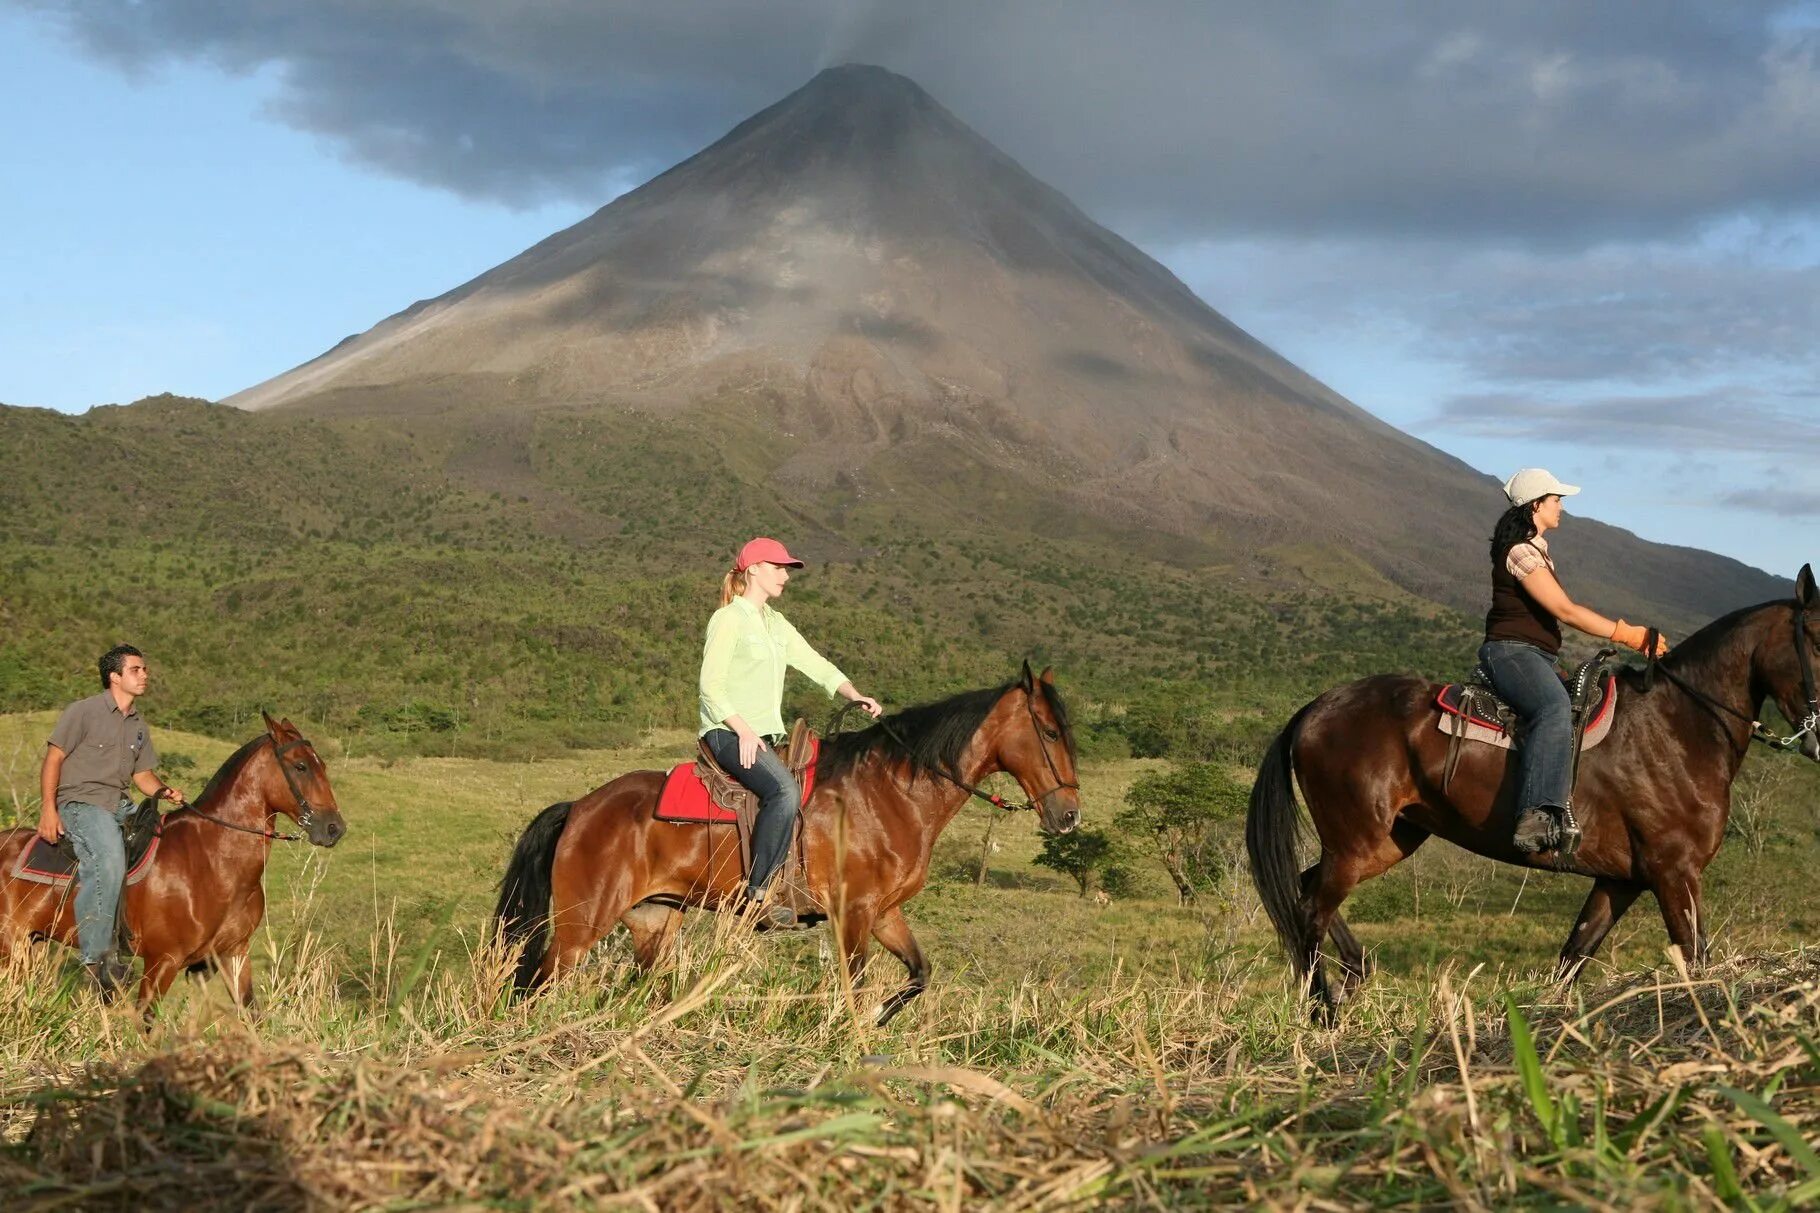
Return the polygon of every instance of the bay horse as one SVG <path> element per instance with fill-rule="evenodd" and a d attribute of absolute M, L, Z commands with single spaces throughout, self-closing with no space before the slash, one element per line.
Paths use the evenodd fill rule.
<path fill-rule="evenodd" d="M 863 970 L 872 937 L 905 964 L 910 981 L 881 1007 L 878 1024 L 889 1020 L 925 988 L 931 970 L 900 908 L 925 885 L 935 840 L 973 794 L 1004 808 L 1014 807 L 977 789 L 986 776 L 1003 770 L 1017 781 L 1046 831 L 1065 834 L 1080 820 L 1075 748 L 1068 715 L 1048 669 L 1033 677 L 1027 662 L 1019 679 L 1000 687 L 971 691 L 889 716 L 865 729 L 827 738 L 821 750 L 813 792 L 802 811 L 801 838 L 808 889 L 821 906 L 835 908 L 840 951 L 855 981 Z M 745 886 L 734 827 L 662 822 L 653 817 L 665 772 L 628 772 L 576 801 L 550 805 L 522 832 L 504 877 L 495 917 L 497 934 L 519 952 L 513 987 L 526 992 L 579 963 L 593 944 L 622 922 L 630 932 L 636 964 L 647 972 L 667 957 L 686 907 L 737 908 Z"/>
<path fill-rule="evenodd" d="M 138 989 L 138 1005 L 147 1012 L 182 970 L 197 974 L 220 970 L 237 1005 L 253 1006 L 249 943 L 264 913 L 263 876 L 273 839 L 294 837 L 277 833 L 272 826 L 280 813 L 296 821 L 313 845 L 332 848 L 347 832 L 321 757 L 288 719 L 275 721 L 262 713 L 266 728 L 227 759 L 192 804 L 162 816 L 158 849 L 146 878 L 123 891 L 123 910 L 134 953 L 146 961 Z M 0 957 L 8 956 L 42 937 L 76 947 L 73 887 L 53 886 L 0 876 Z M 0 874 L 11 874 L 21 851 L 32 844 L 34 829 L 17 828 L 0 833 Z"/>
<path fill-rule="evenodd" d="M 1363 951 L 1337 912 L 1351 890 L 1408 857 L 1432 835 L 1501 862 L 1586 875 L 1595 882 L 1560 953 L 1557 976 L 1570 983 L 1640 893 L 1648 889 L 1656 898 L 1671 941 L 1691 966 L 1705 958 L 1701 897 L 1702 873 L 1721 845 L 1730 808 L 1730 790 L 1752 739 L 1820 761 L 1820 709 L 1814 679 L 1816 585 L 1810 566 L 1796 577 L 1796 597 L 1742 609 L 1710 623 L 1650 667 L 1620 672 L 1612 730 L 1603 745 L 1582 754 L 1573 801 L 1585 834 L 1578 851 L 1565 861 L 1553 852 L 1523 853 L 1514 848 L 1516 766 L 1506 750 L 1467 741 L 1450 782 L 1442 779 L 1449 738 L 1436 729 L 1436 685 L 1412 676 L 1375 676 L 1326 691 L 1294 714 L 1263 759 L 1249 803 L 1246 838 L 1254 884 L 1295 969 L 1316 1001 L 1315 1017 L 1325 1021 L 1367 974 Z M 1320 860 L 1298 873 L 1297 782 L 1320 844 Z M 1777 738 L 1757 720 L 1766 699 L 1801 727 L 1793 737 Z M 1337 991 L 1327 984 L 1320 944 L 1331 938 L 1344 976 Z"/>

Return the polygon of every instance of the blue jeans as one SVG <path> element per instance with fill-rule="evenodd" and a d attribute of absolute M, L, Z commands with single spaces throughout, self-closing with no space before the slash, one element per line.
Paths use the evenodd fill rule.
<path fill-rule="evenodd" d="M 96 964 L 112 952 L 115 941 L 116 914 L 126 872 L 123 826 L 135 808 L 131 800 L 122 800 L 118 808 L 111 811 L 89 803 L 71 801 L 58 807 L 59 816 L 77 857 L 75 913 L 81 957 L 84 964 Z"/>
<path fill-rule="evenodd" d="M 1518 811 L 1547 806 L 1566 806 L 1571 792 L 1573 735 L 1570 696 L 1557 671 L 1555 659 L 1534 645 L 1515 641 L 1487 641 L 1479 650 L 1479 660 L 1489 673 L 1495 690 L 1520 715 L 1524 725 L 1519 753 Z"/>
<path fill-rule="evenodd" d="M 716 761 L 727 774 L 758 797 L 760 805 L 751 838 L 751 870 L 748 880 L 748 892 L 754 896 L 764 892 L 785 856 L 792 837 L 802 798 L 800 789 L 781 757 L 770 747 L 761 748 L 750 768 L 740 766 L 738 736 L 728 729 L 713 729 L 702 737 Z"/>

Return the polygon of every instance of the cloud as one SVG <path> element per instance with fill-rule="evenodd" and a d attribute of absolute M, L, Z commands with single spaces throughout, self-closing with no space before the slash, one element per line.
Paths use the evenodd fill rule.
<path fill-rule="evenodd" d="M 1444 402 L 1429 424 L 1477 436 L 1625 448 L 1655 448 L 1679 451 L 1721 451 L 1778 454 L 1811 452 L 1820 456 L 1820 424 L 1810 412 L 1797 413 L 1785 405 L 1763 399 L 1755 389 L 1741 388 L 1678 395 L 1620 396 L 1554 401 L 1519 394 L 1485 393 L 1460 395 Z"/>
<path fill-rule="evenodd" d="M 1820 518 L 1820 491 L 1806 491 L 1763 488 L 1727 492 L 1721 499 L 1721 504 L 1733 508 L 1780 517 Z"/>
<path fill-rule="evenodd" d="M 972 125 L 1105 221 L 1146 240 L 1185 240 L 1215 234 L 1364 234 L 1447 240 L 1494 235 L 1559 248 L 1681 231 L 1737 209 L 1804 213 L 1820 195 L 1820 158 L 1797 153 L 1820 142 L 1820 40 L 1780 3 L 1677 0 L 1601 9 L 1594 20 L 1577 0 L 1515 6 L 1492 0 L 1430 0 L 1372 7 L 1075 0 L 864 2 L 860 0 L 652 0 L 646 3 L 311 0 L 160 0 L 11 0 L 52 15 L 91 53 L 134 72 L 177 59 L 274 74 L 274 114 L 380 171 L 480 198 L 524 205 L 552 198 L 602 200 L 608 181 L 643 177 L 689 154 L 833 62 L 873 61 L 911 75 Z"/>
<path fill-rule="evenodd" d="M 1406 357 L 1450 365 L 1474 381 L 1556 389 L 1578 384 L 1676 384 L 1712 378 L 1812 383 L 1820 373 L 1820 354 L 1811 335 L 1820 329 L 1820 273 L 1814 248 L 1820 236 L 1811 222 L 1734 221 L 1695 241 L 1611 243 L 1585 250 L 1447 247 L 1416 240 L 1250 240 L 1159 250 L 1216 304 L 1231 299 L 1270 329 L 1356 336 L 1398 346 Z"/>

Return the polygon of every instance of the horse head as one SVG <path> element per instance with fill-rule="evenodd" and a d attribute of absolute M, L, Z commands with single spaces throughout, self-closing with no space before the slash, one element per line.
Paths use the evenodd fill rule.
<path fill-rule="evenodd" d="M 288 719 L 274 720 L 269 714 L 262 712 L 267 734 L 271 741 L 269 752 L 273 760 L 264 789 L 267 804 L 295 820 L 313 846 L 334 847 L 348 831 L 327 776 L 326 768 L 313 746 Z"/>
<path fill-rule="evenodd" d="M 1820 667 L 1820 594 L 1811 565 L 1804 565 L 1797 576 L 1792 631 L 1774 625 L 1758 646 L 1755 663 L 1775 703 L 1785 718 L 1795 725 L 1800 752 L 1809 759 L 1820 762 L 1820 682 L 1816 682 L 1816 669 Z"/>
<path fill-rule="evenodd" d="M 1080 822 L 1079 788 L 1074 740 L 1065 707 L 1054 686 L 1052 670 L 1047 668 L 1035 676 L 1026 660 L 1019 678 L 999 705 L 995 746 L 998 765 L 1015 779 L 1038 812 L 1040 825 L 1045 832 L 1059 834 L 1071 832 Z"/>

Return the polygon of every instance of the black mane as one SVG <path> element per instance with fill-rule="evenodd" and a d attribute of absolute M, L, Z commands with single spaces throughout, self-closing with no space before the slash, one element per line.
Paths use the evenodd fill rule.
<path fill-rule="evenodd" d="M 996 703 L 1019 683 L 1015 681 L 996 687 L 963 692 L 940 701 L 908 708 L 864 729 L 825 739 L 817 765 L 817 783 L 835 780 L 849 773 L 862 759 L 877 754 L 889 762 L 907 762 L 912 782 L 918 775 L 943 775 L 956 779 L 962 778 L 958 765 L 965 750 Z M 1050 684 L 1034 682 L 1049 707 L 1068 753 L 1074 753 L 1074 739 L 1069 714 L 1058 692 Z"/>
<path fill-rule="evenodd" d="M 1739 639 L 1740 631 L 1749 619 L 1773 608 L 1795 606 L 1793 599 L 1778 599 L 1734 610 L 1710 622 L 1673 647 L 1660 664 L 1698 685 L 1711 681 L 1714 666 L 1724 664 L 1735 655 L 1731 652 Z M 1644 678 L 1643 667 L 1630 666 L 1623 671 L 1625 681 L 1634 688 L 1641 689 Z"/>
<path fill-rule="evenodd" d="M 200 794 L 190 802 L 197 807 L 210 802 L 218 793 L 237 773 L 258 746 L 269 739 L 267 734 L 261 733 L 245 743 L 226 760 L 209 780 Z"/>

